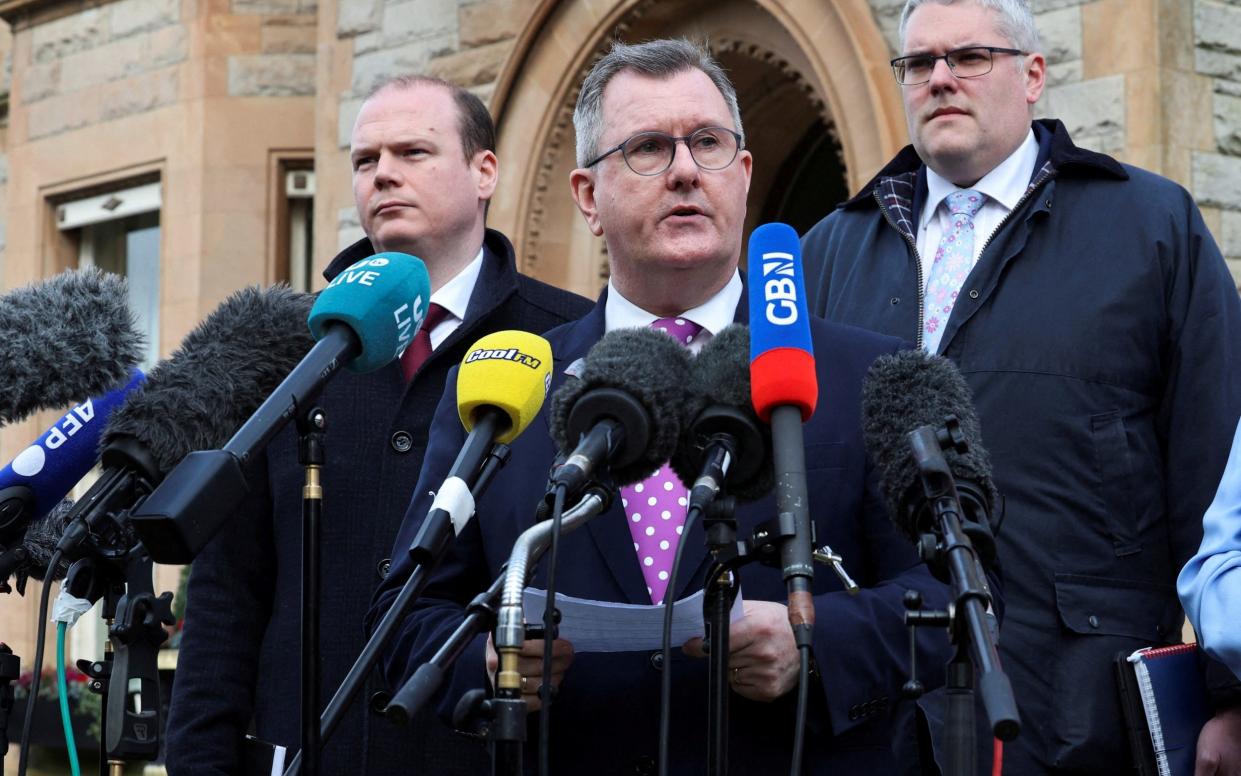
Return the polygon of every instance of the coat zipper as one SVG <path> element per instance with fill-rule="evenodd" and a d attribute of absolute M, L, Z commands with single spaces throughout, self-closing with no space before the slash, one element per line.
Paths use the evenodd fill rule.
<path fill-rule="evenodd" d="M 924 298 L 925 294 L 923 286 L 924 282 L 920 256 L 913 236 L 899 228 L 882 202 L 877 186 L 873 191 L 873 196 L 886 221 L 901 235 L 910 246 L 915 264 L 918 293 L 918 307 L 916 348 L 920 350 L 924 348 L 923 337 Z M 1026 192 L 990 233 L 979 252 L 979 260 L 994 237 L 1006 224 L 1014 213 L 1020 209 L 1054 173 L 1054 169 L 1043 173 L 1028 187 Z"/>

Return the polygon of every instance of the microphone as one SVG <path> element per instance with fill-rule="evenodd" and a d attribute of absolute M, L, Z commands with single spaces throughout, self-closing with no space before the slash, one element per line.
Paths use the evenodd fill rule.
<path fill-rule="evenodd" d="M 879 357 L 871 367 L 863 386 L 863 430 L 866 447 L 879 472 L 881 487 L 895 524 L 915 545 L 935 576 L 952 586 L 954 642 L 966 641 L 979 677 L 979 688 L 995 737 L 1007 741 L 1018 735 L 1020 723 L 1010 684 L 1000 665 L 989 608 L 991 598 L 982 568 L 994 559 L 994 541 L 987 516 L 996 497 L 989 459 L 982 442 L 978 419 L 965 380 L 950 360 L 915 349 Z M 972 701 L 967 694 L 969 673 L 961 680 L 949 665 L 950 758 L 959 747 L 966 750 L 973 733 Z"/>
<path fill-rule="evenodd" d="M 155 486 L 184 456 L 195 449 L 219 446 L 231 429 L 238 427 L 309 349 L 313 341 L 302 325 L 313 298 L 280 285 L 265 289 L 250 287 L 234 293 L 187 335 L 173 355 L 154 366 L 144 385 L 132 393 L 112 414 L 102 436 L 101 453 L 102 475 L 75 507 L 60 543 L 67 555 L 93 532 L 101 532 L 92 542 L 132 547 L 135 539 L 122 515 Z"/>
<path fill-rule="evenodd" d="M 815 616 L 812 594 L 814 538 L 809 514 L 802 424 L 812 416 L 817 402 L 818 388 L 801 263 L 801 251 L 798 236 L 790 226 L 778 223 L 760 225 L 750 236 L 748 251 L 751 351 L 750 375 L 753 406 L 760 418 L 771 424 L 777 515 L 782 533 L 790 532 L 782 543 L 780 553 L 784 579 L 788 587 L 788 615 L 798 646 L 810 646 Z"/>
<path fill-rule="evenodd" d="M 617 486 L 638 482 L 648 476 L 673 455 L 687 420 L 691 374 L 689 351 L 668 335 L 645 328 L 608 331 L 591 349 L 584 360 L 579 380 L 569 380 L 553 394 L 549 429 L 560 450 L 568 456 L 564 464 L 551 473 L 551 491 L 563 484 L 568 495 L 577 492 L 601 469 L 606 469 Z"/>
<path fill-rule="evenodd" d="M 682 482 L 691 483 L 689 508 L 705 509 L 726 484 L 729 493 L 742 501 L 753 501 L 771 491 L 774 485 L 769 431 L 759 423 L 751 398 L 749 327 L 733 323 L 708 340 L 693 361 L 690 392 L 693 403 L 692 417 L 671 460 L 671 466 Z"/>
<path fill-rule="evenodd" d="M 446 478 L 437 491 L 429 512 L 409 551 L 414 562 L 430 566 L 441 557 L 450 539 L 459 534 L 474 514 L 475 500 L 471 491 L 483 463 L 496 444 L 507 444 L 516 439 L 539 413 L 551 380 L 552 354 L 550 344 L 540 336 L 521 331 L 493 332 L 474 343 L 460 365 L 457 377 L 457 410 L 468 436 Z"/>
<path fill-rule="evenodd" d="M 17 575 L 16 588 L 24 596 L 26 582 L 29 577 L 39 581 L 58 580 L 64 577 L 67 570 L 65 564 L 57 564 L 57 569 L 50 569 L 51 559 L 69 523 L 69 516 L 74 504 L 73 500 L 66 498 L 40 517 L 31 520 L 20 543 L 0 556 L 0 592 L 9 592 L 7 578 Z"/>
<path fill-rule="evenodd" d="M 130 522 L 152 559 L 159 563 L 184 564 L 191 562 L 247 495 L 249 489 L 243 470 L 291 418 L 310 410 L 312 401 L 343 365 L 356 372 L 375 371 L 400 356 L 425 317 L 431 282 L 423 261 L 403 253 L 386 252 L 363 259 L 340 273 L 318 297 L 307 320 L 317 341 L 221 449 L 202 449 L 189 453 L 130 515 Z"/>
<path fill-rule="evenodd" d="M 995 543 L 989 518 L 998 495 L 969 387 L 955 365 L 948 359 L 918 350 L 908 350 L 875 359 L 863 387 L 863 428 L 866 447 L 879 471 L 881 487 L 893 521 L 903 534 L 916 545 L 935 528 L 920 480 L 919 468 L 906 437 L 910 431 L 929 425 L 937 428 L 954 415 L 966 450 L 961 453 L 955 446 L 945 445 L 943 453 L 952 474 L 963 510 L 963 528 L 978 552 L 985 568 L 995 561 Z M 930 568 L 941 581 L 947 581 L 947 571 L 935 563 Z"/>
<path fill-rule="evenodd" d="M 21 420 L 38 410 L 60 408 L 106 392 L 127 380 L 131 370 L 143 359 L 144 342 L 128 306 L 127 282 L 121 277 L 92 268 L 66 272 L 0 295 L 0 385 L 0 425 Z"/>
<path fill-rule="evenodd" d="M 0 583 L 29 561 L 29 550 L 24 539 L 29 521 L 48 515 L 98 461 L 98 445 L 108 419 L 129 393 L 142 384 L 145 375 L 134 368 L 127 383 L 103 395 L 87 400 L 72 408 L 0 472 L 0 553 Z M 24 591 L 24 577 L 18 580 L 19 591 Z"/>

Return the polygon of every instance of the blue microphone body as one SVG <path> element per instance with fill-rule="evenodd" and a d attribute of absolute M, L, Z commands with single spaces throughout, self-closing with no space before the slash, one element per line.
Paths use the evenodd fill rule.
<path fill-rule="evenodd" d="M 751 344 L 751 395 L 757 415 L 771 424 L 775 496 L 780 524 L 792 526 L 792 535 L 784 537 L 780 551 L 783 575 L 789 590 L 789 620 L 799 645 L 810 645 L 815 615 L 812 596 L 813 566 L 813 540 L 806 477 L 803 424 L 814 411 L 817 401 L 817 382 L 801 264 L 800 242 L 794 229 L 784 224 L 763 224 L 750 235 L 748 253 Z"/>
<path fill-rule="evenodd" d="M 424 320 L 430 296 L 430 278 L 422 261 L 409 255 L 391 252 L 365 258 L 345 270 L 322 292 L 309 314 L 308 325 L 318 342 L 272 394 L 221 449 L 191 452 L 130 516 L 130 522 L 153 560 L 159 563 L 188 564 L 221 527 L 249 491 L 244 470 L 282 428 L 300 412 L 307 413 L 324 386 L 344 365 L 360 373 L 382 368 L 400 355 Z"/>
<path fill-rule="evenodd" d="M 51 511 L 99 460 L 99 443 L 110 416 L 132 390 L 141 385 L 145 378 L 140 370 L 132 369 L 127 383 L 107 393 L 86 400 L 72 408 L 53 424 L 34 442 L 14 458 L 0 473 L 0 548 L 20 541 L 30 520 L 39 518 Z"/>

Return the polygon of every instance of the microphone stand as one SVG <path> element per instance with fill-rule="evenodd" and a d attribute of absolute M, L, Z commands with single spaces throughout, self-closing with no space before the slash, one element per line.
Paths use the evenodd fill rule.
<path fill-rule="evenodd" d="M 297 416 L 296 423 L 299 435 L 299 462 L 305 469 L 302 508 L 301 685 L 301 751 L 305 753 L 304 772 L 309 776 L 318 776 L 321 744 L 318 715 L 320 690 L 319 649 L 319 622 L 321 539 L 321 522 L 323 506 L 323 492 L 319 475 L 325 462 L 324 440 L 326 432 L 326 416 L 323 408 L 315 407 L 308 412 Z"/>
<path fill-rule="evenodd" d="M 423 535 L 429 531 L 425 524 L 410 551 L 418 560 L 417 565 L 398 593 L 390 608 L 377 625 L 366 645 L 320 716 L 319 725 L 320 743 L 324 742 L 332 735 L 378 661 L 381 654 L 397 634 L 397 629 L 427 584 L 431 572 L 440 559 L 447 544 L 447 535 L 435 541 L 427 541 Z M 482 495 L 498 471 L 508 461 L 512 448 L 500 442 L 484 453 L 463 450 L 458 462 L 468 453 L 484 455 L 470 491 L 475 501 Z M 298 752 L 286 770 L 283 776 L 297 776 L 301 768 L 302 752 Z M 447 517 L 437 523 L 438 529 L 430 528 L 437 535 L 450 526 Z M 434 552 L 426 551 L 426 547 L 434 547 Z"/>
<path fill-rule="evenodd" d="M 1009 742 L 1020 733 L 1020 720 L 1009 680 L 1000 665 L 996 636 L 988 623 L 990 596 L 977 553 L 961 524 L 961 507 L 953 475 L 943 453 L 946 447 L 965 453 L 967 449 L 956 418 L 950 416 L 943 427 L 923 426 L 909 433 L 908 437 L 933 523 L 925 529 L 919 547 L 924 560 L 932 565 L 946 565 L 950 574 L 953 600 L 949 612 L 920 612 L 920 597 L 906 595 L 907 623 L 913 628 L 929 625 L 948 626 L 956 650 L 947 667 L 947 704 L 945 769 L 947 776 L 975 773 L 974 674 L 977 669 L 983 702 L 995 738 Z M 913 678 L 905 687 L 906 696 L 918 697 L 922 686 Z M 916 642 L 911 634 L 911 652 Z"/>

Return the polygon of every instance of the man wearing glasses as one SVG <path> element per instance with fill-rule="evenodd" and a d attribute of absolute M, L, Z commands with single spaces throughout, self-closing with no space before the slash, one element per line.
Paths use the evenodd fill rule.
<path fill-rule="evenodd" d="M 1182 614 L 1175 592 L 1176 575 L 1202 538 L 1202 517 L 1223 469 L 1241 403 L 1241 311 L 1233 281 L 1189 193 L 1163 178 L 1074 145 L 1059 120 L 1033 120 L 1033 107 L 1044 89 L 1046 65 L 1031 13 L 1023 0 L 908 0 L 900 24 L 901 55 L 890 62 L 903 97 L 912 144 L 803 238 L 811 309 L 828 318 L 903 337 L 955 361 L 971 385 L 1004 503 L 998 540 L 1006 604 L 1000 650 L 1023 716 L 1022 736 L 1005 748 L 1005 774 L 1127 773 L 1130 759 L 1111 663 L 1117 654 L 1181 641 Z M 1241 719 L 1220 687 L 1216 716 L 1198 739 L 1201 772 L 1235 772 L 1241 762 Z M 979 768 L 991 770 L 990 738 L 982 732 Z"/>
<path fill-rule="evenodd" d="M 684 40 L 661 40 L 630 46 L 617 44 L 589 71 L 574 114 L 579 168 L 570 173 L 573 196 L 590 229 L 606 241 L 611 269 L 609 285 L 591 314 L 546 334 L 555 356 L 552 391 L 574 378 L 574 365 L 609 330 L 651 326 L 678 337 L 692 351 L 749 311 L 738 266 L 751 166 L 733 86 L 708 53 Z M 890 715 L 910 671 L 902 598 L 908 589 L 920 590 L 931 606 L 945 601 L 945 587 L 932 578 L 884 512 L 861 441 L 860 392 L 864 372 L 878 355 L 897 349 L 901 341 L 815 319 L 811 323 L 823 407 L 805 426 L 810 504 L 819 542 L 832 545 L 864 589 L 850 597 L 833 574 L 818 574 L 813 588 L 816 622 L 805 774 L 889 773 L 892 763 Z M 566 595 L 645 606 L 701 590 L 708 565 L 701 522 L 685 528 L 686 490 L 664 466 L 646 481 L 621 489 L 610 511 L 562 538 L 555 586 Z M 661 652 L 585 653 L 562 640 L 555 644 L 550 683 L 560 688 L 551 713 L 550 766 L 556 774 L 654 774 L 657 768 Z M 544 417 L 514 442 L 511 459 L 479 500 L 475 518 L 457 536 L 450 558 L 436 571 L 385 659 L 388 681 L 399 685 L 430 657 L 461 619 L 463 605 L 497 576 L 519 532 L 529 525 L 556 453 Z M 788 772 L 793 740 L 798 658 L 788 620 L 784 583 L 778 570 L 752 565 L 742 572 L 744 615 L 730 625 L 731 769 L 740 775 Z M 695 639 L 674 652 L 669 773 L 698 774 L 706 771 L 706 662 Z M 432 442 L 396 547 L 408 547 L 464 439 L 451 379 L 430 434 Z M 486 637 L 479 637 L 457 660 L 437 709 L 447 719 L 466 690 L 484 686 L 497 661 Z M 949 646 L 941 633 L 919 634 L 919 679 L 940 685 Z M 532 710 L 538 707 L 542 641 L 527 641 L 519 669 L 524 697 Z M 413 567 L 400 551 L 368 617 L 372 626 L 388 609 Z M 736 509 L 740 537 L 776 513 L 771 496 Z M 525 749 L 530 773 L 538 750 L 538 714 L 531 714 Z M 685 554 L 678 580 L 667 576 L 684 527 Z"/>

